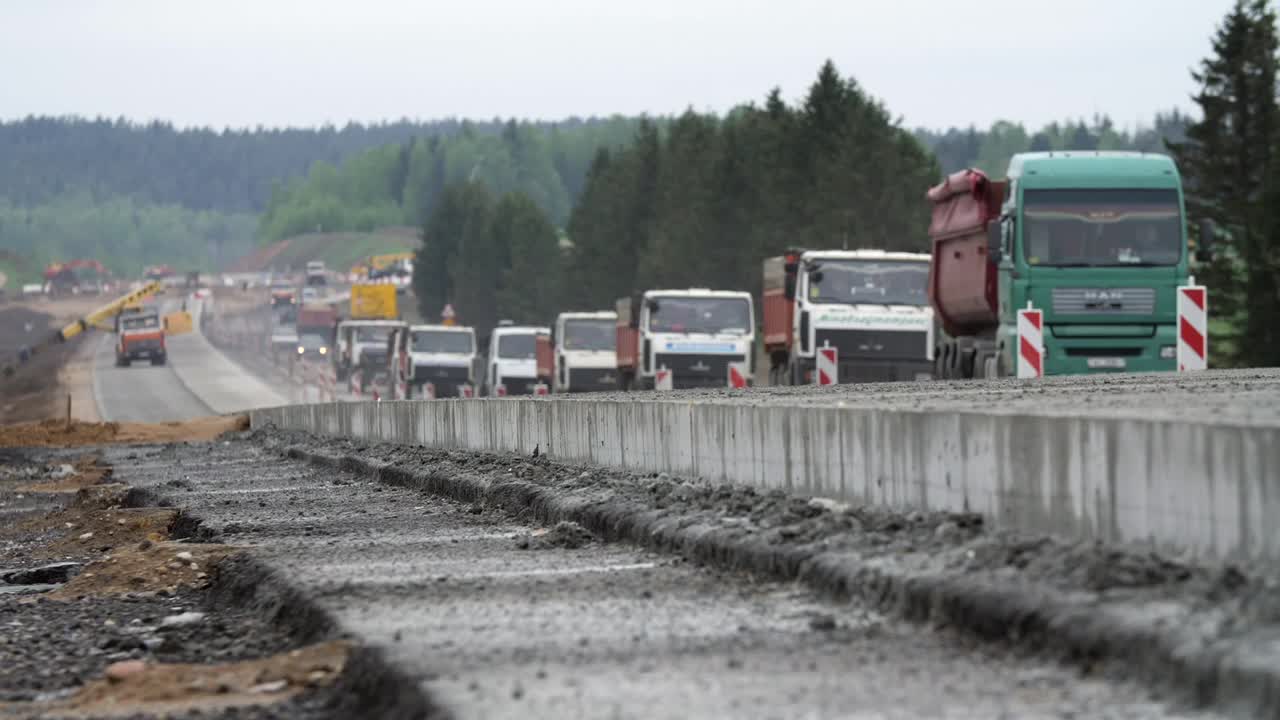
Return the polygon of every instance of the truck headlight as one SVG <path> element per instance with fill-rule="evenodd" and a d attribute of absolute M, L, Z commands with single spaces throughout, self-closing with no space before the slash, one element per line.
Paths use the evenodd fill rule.
<path fill-rule="evenodd" d="M 1160 357 L 1163 359 L 1174 359 L 1176 356 L 1176 347 L 1173 345 L 1165 345 L 1160 348 Z"/>
<path fill-rule="evenodd" d="M 301 346 L 300 345 L 297 349 L 297 353 L 301 355 L 305 353 L 305 348 Z"/>
<path fill-rule="evenodd" d="M 328 354 L 327 353 L 327 348 L 325 347 L 320 347 L 318 350 L 319 354 L 324 355 Z"/>

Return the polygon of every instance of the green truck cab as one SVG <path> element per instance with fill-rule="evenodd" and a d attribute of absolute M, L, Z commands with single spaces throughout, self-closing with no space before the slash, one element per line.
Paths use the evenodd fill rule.
<path fill-rule="evenodd" d="M 1006 180 L 994 181 L 974 169 L 954 174 L 927 193 L 932 204 L 930 296 L 940 327 L 935 355 L 935 376 L 943 378 L 1000 377 L 1016 374 L 1017 310 L 1030 306 L 1043 311 L 1045 375 L 1109 372 L 1172 371 L 1176 365 L 1176 287 L 1187 284 L 1189 272 L 1188 238 L 1181 179 L 1171 158 L 1157 154 L 1105 152 L 1020 153 L 1011 159 Z"/>

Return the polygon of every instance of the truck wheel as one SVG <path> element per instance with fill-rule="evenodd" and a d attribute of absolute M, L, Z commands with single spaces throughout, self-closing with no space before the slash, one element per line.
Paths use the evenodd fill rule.
<path fill-rule="evenodd" d="M 959 375 L 961 379 L 974 379 L 975 373 L 977 362 L 977 352 L 976 350 L 962 352 L 959 357 Z"/>
<path fill-rule="evenodd" d="M 115 363 L 117 367 L 128 367 L 129 363 L 128 359 L 117 355 Z"/>
<path fill-rule="evenodd" d="M 151 366 L 162 366 L 166 364 L 167 360 L 167 355 L 162 355 L 160 356 L 151 358 Z"/>
<path fill-rule="evenodd" d="M 803 362 L 798 361 L 789 364 L 789 384 L 793 386 L 798 386 L 806 384 L 803 376 L 804 372 Z"/>

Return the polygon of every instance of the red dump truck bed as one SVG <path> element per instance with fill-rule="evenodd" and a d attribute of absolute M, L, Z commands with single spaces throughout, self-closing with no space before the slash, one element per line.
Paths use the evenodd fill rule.
<path fill-rule="evenodd" d="M 535 339 L 536 374 L 538 379 L 543 382 L 550 383 L 555 373 L 555 356 L 552 338 L 549 334 L 538 334 Z"/>
<path fill-rule="evenodd" d="M 944 330 L 953 337 L 979 335 L 991 330 L 998 325 L 997 285 L 997 267 L 987 253 L 987 230 L 989 223 L 998 222 L 1006 188 L 1005 181 L 993 181 L 977 170 L 965 170 L 952 175 L 928 191 L 927 197 L 932 204 L 932 217 L 929 232 L 932 242 L 929 288 L 930 300 Z"/>
<path fill-rule="evenodd" d="M 792 341 L 792 323 L 796 275 L 800 258 L 800 251 L 796 250 L 781 256 L 766 258 L 763 262 L 763 309 L 764 345 L 767 352 L 784 352 L 790 349 Z"/>
<path fill-rule="evenodd" d="M 638 328 L 639 298 L 625 297 L 618 300 L 615 305 L 616 315 L 616 349 L 617 367 L 621 370 L 636 370 L 639 366 L 639 333 Z"/>
<path fill-rule="evenodd" d="M 299 334 L 310 333 L 318 334 L 327 338 L 332 332 L 337 322 L 338 317 L 336 312 L 333 308 L 326 306 L 315 307 L 305 306 L 297 312 L 296 325 Z"/>

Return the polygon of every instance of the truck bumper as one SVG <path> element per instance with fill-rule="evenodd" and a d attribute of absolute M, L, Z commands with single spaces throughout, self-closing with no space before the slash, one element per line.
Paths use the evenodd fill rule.
<path fill-rule="evenodd" d="M 616 368 L 568 368 L 568 392 L 583 392 L 616 390 L 619 386 L 619 380 L 620 374 Z"/>
<path fill-rule="evenodd" d="M 1176 344 L 1173 325 L 1157 326 L 1154 336 L 1138 338 L 1056 338 L 1045 336 L 1045 375 L 1065 375 L 1074 374 L 1176 371 Z"/>
<path fill-rule="evenodd" d="M 524 395 L 532 395 L 535 391 L 535 387 L 539 382 L 537 378 L 514 377 L 505 377 L 500 381 L 505 385 L 506 391 L 508 396 Z"/>
<path fill-rule="evenodd" d="M 933 362 L 922 358 L 906 360 L 856 360 L 842 361 L 838 363 L 838 383 L 860 383 L 927 380 L 933 377 Z"/>

